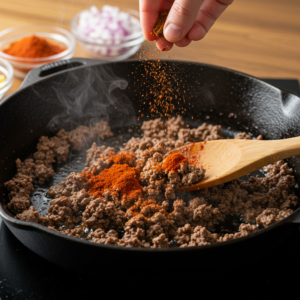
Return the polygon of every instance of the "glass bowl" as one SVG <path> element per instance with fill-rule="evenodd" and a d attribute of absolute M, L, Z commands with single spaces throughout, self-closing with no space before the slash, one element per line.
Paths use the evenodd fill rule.
<path fill-rule="evenodd" d="M 68 59 L 72 57 L 75 52 L 76 42 L 72 34 L 65 30 L 61 28 L 53 26 L 35 25 L 30 25 L 26 26 L 21 26 L 9 28 L 4 30 L 0 32 L 0 57 L 5 59 L 10 62 L 13 67 L 15 71 L 15 76 L 22 79 L 26 76 L 29 71 L 33 69 L 49 63 L 64 59 Z M 52 43 L 60 46 L 66 48 L 63 52 L 51 56 L 39 58 L 23 58 L 9 55 L 3 52 L 3 51 L 9 47 L 11 43 L 31 35 L 37 35 L 35 36 L 46 38 L 46 40 Z"/>
<path fill-rule="evenodd" d="M 13 82 L 14 71 L 12 65 L 7 61 L 1 58 L 0 59 L 0 75 L 4 75 L 5 76 L 5 80 L 4 81 L 0 83 L 0 100 L 2 99 L 5 94 L 9 89 L 11 86 Z"/>
<path fill-rule="evenodd" d="M 139 24 L 140 28 L 137 32 L 127 36 L 124 36 L 118 44 L 114 44 L 108 40 L 100 42 L 93 38 L 86 36 L 81 32 L 78 29 L 79 20 L 81 15 L 87 13 L 88 10 L 81 11 L 73 17 L 70 24 L 71 30 L 77 40 L 82 48 L 90 57 L 104 60 L 113 61 L 125 60 L 133 55 L 138 51 L 145 39 L 144 38 L 140 24 L 139 16 L 139 12 L 131 9 L 123 9 L 121 6 L 120 10 L 129 14 L 137 20 L 137 24 Z"/>

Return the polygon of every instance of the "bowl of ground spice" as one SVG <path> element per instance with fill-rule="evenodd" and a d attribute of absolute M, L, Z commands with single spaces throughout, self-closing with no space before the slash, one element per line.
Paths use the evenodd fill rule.
<path fill-rule="evenodd" d="M 30 26 L 23 26 L 10 28 L 0 32 L 0 57 L 5 59 L 11 63 L 15 71 L 15 76 L 19 78 L 24 78 L 30 70 L 55 61 L 71 58 L 74 54 L 75 50 L 76 42 L 72 34 L 62 28 L 51 26 Z"/>

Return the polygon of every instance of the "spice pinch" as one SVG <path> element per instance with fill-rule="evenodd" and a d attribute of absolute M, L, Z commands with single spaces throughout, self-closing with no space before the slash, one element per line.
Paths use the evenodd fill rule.
<path fill-rule="evenodd" d="M 261 168 L 271 163 L 294 156 L 300 155 L 300 137 L 280 140 L 234 140 L 228 139 L 208 141 L 205 143 L 195 143 L 172 150 L 167 155 L 174 153 L 181 153 L 186 156 L 190 164 L 203 167 L 206 171 L 206 177 L 201 181 L 188 187 L 182 187 L 178 190 L 185 191 L 191 191 L 206 188 L 225 183 L 243 176 Z"/>

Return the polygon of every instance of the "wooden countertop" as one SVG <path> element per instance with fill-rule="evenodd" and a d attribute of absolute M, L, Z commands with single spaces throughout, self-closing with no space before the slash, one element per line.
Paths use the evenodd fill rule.
<path fill-rule="evenodd" d="M 300 5 L 299 0 L 235 0 L 233 4 L 229 7 L 217 22 L 206 37 L 201 42 L 194 42 L 186 48 L 179 48 L 175 47 L 167 54 L 161 54 L 161 58 L 166 57 L 174 59 L 194 61 L 218 65 L 238 70 L 258 77 L 279 78 L 300 78 Z M 88 1 L 82 0 L 10 0 L 0 2 L 0 30 L 19 25 L 41 24 L 59 26 L 69 30 L 69 22 L 76 13 L 93 5 L 101 6 L 105 4 L 124 6 L 124 0 L 97 1 L 93 0 Z M 138 0 L 126 0 L 126 7 L 138 10 Z M 15 78 L 13 85 L 7 95 L 18 89 L 22 81 Z M 89 57 L 77 46 L 75 57 Z"/>

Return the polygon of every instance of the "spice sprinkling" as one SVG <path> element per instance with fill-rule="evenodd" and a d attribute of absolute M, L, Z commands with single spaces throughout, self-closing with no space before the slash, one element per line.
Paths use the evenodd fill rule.
<path fill-rule="evenodd" d="M 185 156 L 180 153 L 175 153 L 170 155 L 164 160 L 163 165 L 163 169 L 167 171 L 172 171 L 177 173 L 177 172 L 180 167 L 180 165 L 184 163 L 187 159 Z"/>
<path fill-rule="evenodd" d="M 3 51 L 5 53 L 12 56 L 26 58 L 37 58 L 48 57 L 63 52 L 65 49 L 48 41 L 44 38 L 33 35 L 21 39 L 17 41 L 12 43 L 9 48 Z"/>
<path fill-rule="evenodd" d="M 191 101 L 195 97 L 199 96 L 200 92 L 199 91 L 198 82 L 196 78 L 199 74 L 189 71 L 182 62 L 177 62 L 165 60 L 161 60 L 159 56 L 165 56 L 165 53 L 163 53 L 154 46 L 154 48 L 148 44 L 144 44 L 138 54 L 140 60 L 139 64 L 136 68 L 136 71 L 131 73 L 133 79 L 133 84 L 136 100 L 142 102 L 139 118 L 149 117 L 156 118 L 158 117 L 171 118 L 173 114 L 180 115 L 184 115 L 188 111 L 193 111 L 193 105 Z M 149 110 L 145 106 L 146 104 L 149 108 Z"/>

